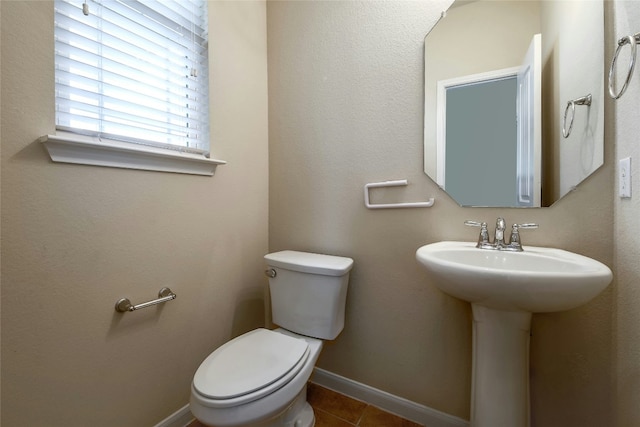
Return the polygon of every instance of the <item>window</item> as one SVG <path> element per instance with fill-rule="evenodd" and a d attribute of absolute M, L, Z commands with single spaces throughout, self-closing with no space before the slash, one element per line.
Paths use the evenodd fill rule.
<path fill-rule="evenodd" d="M 55 29 L 56 129 L 63 132 L 66 137 L 46 137 L 45 141 L 50 154 L 54 145 L 72 141 L 91 142 L 107 150 L 110 145 L 118 150 L 118 157 L 123 152 L 163 155 L 167 158 L 191 159 L 206 163 L 225 163 L 207 158 L 209 150 L 207 0 L 55 0 Z M 84 139 L 75 135 L 83 135 L 90 138 Z M 141 169 L 155 169 L 147 167 L 135 167 Z"/>

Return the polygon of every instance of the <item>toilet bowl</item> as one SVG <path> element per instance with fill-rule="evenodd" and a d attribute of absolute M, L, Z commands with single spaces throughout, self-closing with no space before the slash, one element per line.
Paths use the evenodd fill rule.
<path fill-rule="evenodd" d="M 312 427 L 315 423 L 313 411 L 306 399 L 306 387 L 323 345 L 323 339 L 334 339 L 343 328 L 348 276 L 354 260 L 348 258 L 292 251 L 282 251 L 266 255 L 274 323 L 282 327 L 275 330 L 260 328 L 246 333 L 219 347 L 204 360 L 194 375 L 191 388 L 190 410 L 202 424 L 215 427 Z"/>
<path fill-rule="evenodd" d="M 216 350 L 202 363 L 193 380 L 190 406 L 192 414 L 204 424 L 219 427 L 250 426 L 270 427 L 275 426 L 313 427 L 313 413 L 306 400 L 306 384 L 310 377 L 323 345 L 321 340 L 301 336 L 282 329 L 273 330 L 256 329 L 229 342 Z M 217 376 L 225 376 L 224 380 L 216 383 L 208 381 Z M 232 385 L 226 387 L 220 383 Z"/>

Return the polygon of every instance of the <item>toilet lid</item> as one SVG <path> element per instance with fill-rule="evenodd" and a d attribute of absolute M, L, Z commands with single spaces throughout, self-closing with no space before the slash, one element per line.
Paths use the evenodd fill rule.
<path fill-rule="evenodd" d="M 200 394 L 212 399 L 231 399 L 246 395 L 265 388 L 286 376 L 291 377 L 295 375 L 304 364 L 302 359 L 306 358 L 309 352 L 307 342 L 302 339 L 292 337 L 265 329 L 257 329 L 232 340 L 220 347 L 205 359 L 196 372 L 193 382 L 193 386 Z"/>

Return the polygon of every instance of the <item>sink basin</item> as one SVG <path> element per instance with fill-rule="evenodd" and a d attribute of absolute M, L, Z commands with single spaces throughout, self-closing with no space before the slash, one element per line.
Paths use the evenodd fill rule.
<path fill-rule="evenodd" d="M 475 247 L 475 243 L 446 241 L 426 245 L 419 248 L 416 253 L 417 260 L 437 279 L 435 283 L 443 292 L 463 300 L 493 309 L 534 312 L 550 312 L 568 310 L 584 304 L 604 290 L 612 280 L 612 272 L 606 265 L 587 257 L 560 249 L 526 246 L 524 252 L 514 252 L 479 249 Z"/>
<path fill-rule="evenodd" d="M 529 348 L 531 319 L 532 313 L 568 310 L 588 302 L 608 286 L 612 278 L 612 272 L 607 266 L 590 258 L 560 249 L 527 246 L 523 252 L 515 252 L 479 249 L 475 247 L 475 243 L 446 241 L 419 247 L 415 256 L 435 280 L 435 284 L 445 293 L 471 303 L 473 316 L 473 353 L 471 403 L 471 427 L 530 427 L 529 378 Z"/>

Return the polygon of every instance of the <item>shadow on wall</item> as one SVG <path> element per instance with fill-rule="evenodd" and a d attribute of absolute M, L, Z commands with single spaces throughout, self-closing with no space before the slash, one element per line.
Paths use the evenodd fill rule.
<path fill-rule="evenodd" d="M 257 328 L 265 326 L 265 301 L 264 294 L 257 290 L 254 289 L 241 291 L 238 295 L 233 318 L 231 337 L 236 337 Z"/>

